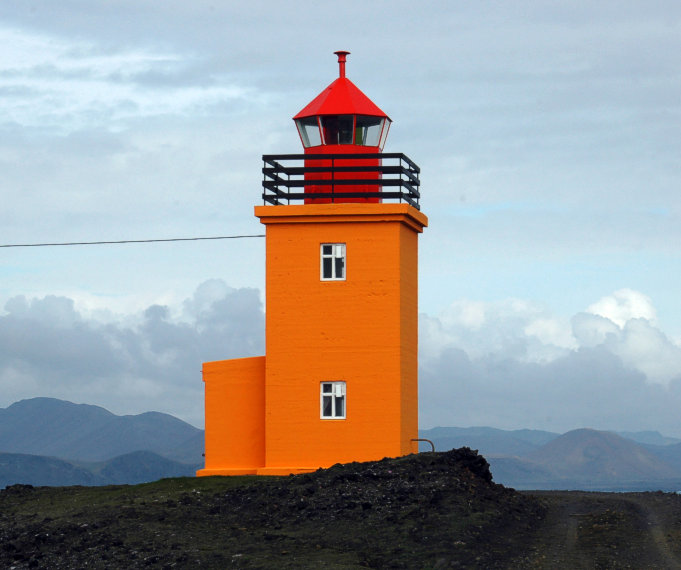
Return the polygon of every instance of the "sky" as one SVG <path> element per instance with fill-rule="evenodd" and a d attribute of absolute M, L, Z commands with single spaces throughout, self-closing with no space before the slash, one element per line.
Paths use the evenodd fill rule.
<path fill-rule="evenodd" d="M 430 219 L 419 250 L 420 425 L 543 429 L 560 433 L 580 427 L 627 431 L 654 430 L 681 438 L 681 91 L 681 4 L 676 0 L 516 1 L 247 2 L 116 0 L 3 0 L 0 9 L 0 245 L 254 235 L 264 233 L 252 210 L 260 202 L 262 154 L 303 152 L 291 118 L 338 75 L 335 50 L 348 50 L 347 76 L 394 120 L 385 151 L 405 153 L 421 167 L 422 210 Z M 221 240 L 64 247 L 0 247 L 0 408 L 27 397 L 46 396 L 102 406 L 119 415 L 161 410 L 203 427 L 201 362 L 264 354 L 264 239 L 255 237 Z"/>

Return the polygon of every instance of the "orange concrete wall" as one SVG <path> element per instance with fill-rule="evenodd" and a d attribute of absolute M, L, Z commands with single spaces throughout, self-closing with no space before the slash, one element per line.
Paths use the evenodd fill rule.
<path fill-rule="evenodd" d="M 400 272 L 401 318 L 400 322 L 401 364 L 401 400 L 402 418 L 400 440 L 401 454 L 418 453 L 418 443 L 411 440 L 418 437 L 418 253 L 417 234 L 409 228 L 403 225 L 400 229 L 400 253 L 401 259 Z"/>
<path fill-rule="evenodd" d="M 317 468 L 340 462 L 373 460 L 388 456 L 399 456 L 417 449 L 410 439 L 417 437 L 417 235 L 427 223 L 427 217 L 405 204 L 326 204 L 322 205 L 256 207 L 256 213 L 267 227 L 266 374 L 266 469 Z M 342 380 L 347 383 L 347 417 L 343 420 L 320 419 L 319 400 L 320 382 Z M 320 243 L 346 243 L 347 275 L 345 281 L 320 281 Z"/>
<path fill-rule="evenodd" d="M 205 383 L 205 468 L 196 473 L 200 476 L 208 475 L 255 474 L 265 463 L 265 357 L 255 357 L 221 361 L 203 363 L 203 379 Z"/>

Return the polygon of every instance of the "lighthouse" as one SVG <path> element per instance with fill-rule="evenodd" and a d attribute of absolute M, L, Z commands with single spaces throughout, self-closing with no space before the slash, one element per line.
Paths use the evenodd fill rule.
<path fill-rule="evenodd" d="M 307 472 L 339 463 L 394 457 L 417 452 L 418 422 L 418 236 L 428 224 L 420 208 L 419 167 L 402 153 L 383 153 L 391 119 L 345 76 L 348 52 L 338 51 L 338 78 L 293 117 L 303 148 L 303 154 L 263 155 L 263 205 L 255 206 L 255 214 L 266 229 L 266 352 L 264 356 L 203 363 L 205 402 L 205 466 L 197 475 L 286 474 Z"/>

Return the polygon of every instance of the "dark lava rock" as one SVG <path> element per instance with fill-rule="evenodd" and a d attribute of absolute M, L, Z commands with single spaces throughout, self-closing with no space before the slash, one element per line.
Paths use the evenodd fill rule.
<path fill-rule="evenodd" d="M 100 568 L 245 567 L 265 568 L 362 567 L 499 567 L 495 561 L 513 556 L 523 543 L 521 539 L 543 515 L 539 502 L 493 482 L 487 461 L 475 451 L 463 448 L 442 453 L 424 453 L 372 462 L 341 464 L 311 473 L 285 477 L 237 477 L 181 478 L 128 487 L 33 488 L 18 485 L 0 492 L 0 567 Z"/>

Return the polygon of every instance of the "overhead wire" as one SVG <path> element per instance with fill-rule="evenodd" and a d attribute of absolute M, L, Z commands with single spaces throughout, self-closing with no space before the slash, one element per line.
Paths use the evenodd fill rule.
<path fill-rule="evenodd" d="M 206 237 L 173 238 L 157 239 L 123 240 L 80 242 L 39 243 L 7 244 L 0 244 L 0 248 L 16 248 L 39 247 L 72 246 L 89 245 L 102 245 L 121 244 L 144 243 L 167 242 L 195 241 L 210 240 L 236 239 L 253 238 L 260 238 L 265 237 L 265 234 L 249 234 L 245 235 L 216 236 Z"/>

